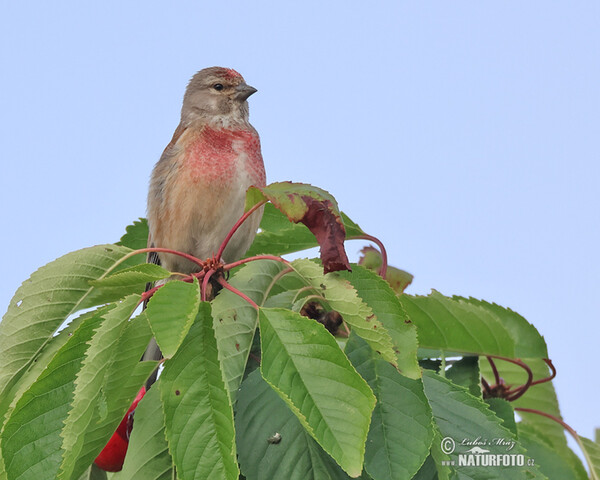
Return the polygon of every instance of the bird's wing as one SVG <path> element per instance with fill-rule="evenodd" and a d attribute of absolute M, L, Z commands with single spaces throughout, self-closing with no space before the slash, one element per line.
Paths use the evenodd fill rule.
<path fill-rule="evenodd" d="M 166 164 L 164 160 L 174 154 L 175 146 L 179 139 L 186 129 L 182 124 L 179 124 L 173 135 L 172 139 L 163 152 L 159 161 L 158 164 Z M 162 358 L 162 354 L 154 338 L 152 338 L 145 352 L 142 357 L 141 361 L 152 360 L 159 360 Z M 147 263 L 151 263 L 161 265 L 160 259 L 157 252 L 149 252 L 147 256 Z M 146 383 L 146 388 L 149 388 L 157 379 L 158 368 L 150 376 Z M 147 245 L 150 249 L 155 246 L 152 239 L 151 235 L 149 234 Z M 154 286 L 153 281 L 146 284 L 146 291 L 151 290 Z M 148 300 L 146 300 L 143 305 L 143 309 L 147 307 Z"/>

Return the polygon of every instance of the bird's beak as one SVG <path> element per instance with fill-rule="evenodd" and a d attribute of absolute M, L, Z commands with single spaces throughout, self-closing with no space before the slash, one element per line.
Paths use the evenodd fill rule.
<path fill-rule="evenodd" d="M 247 100 L 247 98 L 256 92 L 257 92 L 257 89 L 244 83 L 239 85 L 236 88 L 236 94 L 235 96 L 237 100 L 243 101 Z"/>

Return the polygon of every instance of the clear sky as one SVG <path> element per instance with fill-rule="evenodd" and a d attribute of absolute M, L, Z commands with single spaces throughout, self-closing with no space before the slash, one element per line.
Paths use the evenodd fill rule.
<path fill-rule="evenodd" d="M 391 263 L 416 275 L 408 293 L 427 293 L 432 287 L 444 293 L 482 298 L 515 309 L 535 325 L 545 337 L 559 374 L 556 383 L 564 419 L 588 438 L 600 424 L 598 367 L 600 259 L 599 252 L 600 3 L 596 1 L 410 2 L 306 1 L 300 2 L 122 2 L 2 2 L 0 9 L 0 138 L 4 153 L 0 179 L 3 267 L 0 298 L 3 312 L 15 290 L 36 268 L 73 249 L 118 240 L 127 224 L 144 214 L 149 174 L 178 123 L 182 95 L 187 81 L 200 68 L 217 65 L 235 68 L 260 92 L 250 98 L 251 121 L 261 134 L 268 181 L 290 180 L 308 182 L 330 190 L 348 216 L 387 245 Z M 360 242 L 346 245 L 352 260 L 356 260 Z"/>

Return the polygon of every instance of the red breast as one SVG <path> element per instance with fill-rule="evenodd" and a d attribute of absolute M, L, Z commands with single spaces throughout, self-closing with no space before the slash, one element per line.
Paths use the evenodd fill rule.
<path fill-rule="evenodd" d="M 206 125 L 191 138 L 185 147 L 185 158 L 183 167 L 188 171 L 189 179 L 195 182 L 214 185 L 229 183 L 235 178 L 238 169 L 243 169 L 256 185 L 264 185 L 266 181 L 258 134 L 252 129 L 241 129 L 213 128 Z"/>

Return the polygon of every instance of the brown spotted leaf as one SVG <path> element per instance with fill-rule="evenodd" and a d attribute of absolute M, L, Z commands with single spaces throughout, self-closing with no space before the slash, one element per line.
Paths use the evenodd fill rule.
<path fill-rule="evenodd" d="M 335 199 L 331 194 L 319 188 L 307 184 L 287 182 L 277 182 L 264 187 L 250 187 L 247 193 L 246 204 L 246 211 L 258 203 L 267 200 L 287 216 L 291 222 L 305 224 L 315 236 L 320 246 L 321 258 L 325 273 L 342 270 L 351 270 L 344 247 L 346 233 L 343 221 Z"/>

